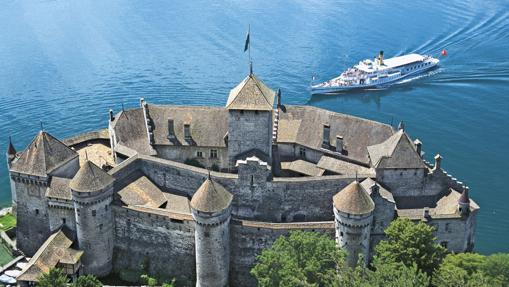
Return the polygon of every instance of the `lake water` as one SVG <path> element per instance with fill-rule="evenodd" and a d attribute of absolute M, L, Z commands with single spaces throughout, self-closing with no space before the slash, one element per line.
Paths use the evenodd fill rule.
<path fill-rule="evenodd" d="M 4 0 L 0 10 L 0 145 L 5 150 L 9 134 L 18 149 L 24 148 L 36 134 L 42 121 L 45 129 L 59 138 L 106 127 L 108 108 L 135 107 L 142 96 L 150 102 L 192 105 L 224 105 L 230 89 L 243 79 L 248 71 L 248 60 L 243 48 L 247 25 L 251 24 L 252 55 L 255 73 L 273 88 L 282 88 L 283 103 L 315 106 L 389 123 L 404 120 L 410 136 L 421 139 L 428 161 L 438 152 L 442 155 L 445 169 L 470 186 L 472 196 L 481 207 L 478 221 L 476 250 L 484 253 L 509 252 L 509 179 L 509 118 L 509 3 L 505 1 L 367 1 L 226 1 L 219 4 L 205 1 L 18 1 Z M 374 57 L 379 50 L 384 50 L 386 57 L 412 52 L 427 53 L 438 57 L 444 47 L 449 55 L 441 60 L 441 67 L 431 75 L 385 90 L 361 92 L 339 96 L 310 96 L 307 90 L 312 74 L 325 81 L 361 59 Z M 5 206 L 10 200 L 6 166 L 2 164 L 0 170 L 0 203 Z"/>

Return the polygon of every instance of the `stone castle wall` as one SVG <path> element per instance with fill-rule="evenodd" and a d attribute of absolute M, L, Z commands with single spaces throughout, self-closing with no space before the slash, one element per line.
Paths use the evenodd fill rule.
<path fill-rule="evenodd" d="M 35 178 L 30 180 L 26 177 L 16 177 L 16 193 L 18 202 L 17 207 L 17 226 L 16 230 L 17 248 L 21 250 L 28 256 L 33 256 L 35 253 L 50 235 L 48 209 L 47 200 L 45 196 L 47 185 L 46 180 L 42 178 Z"/>
<path fill-rule="evenodd" d="M 272 112 L 262 111 L 253 111 L 249 110 L 243 111 L 233 110 L 229 110 L 228 127 L 228 149 L 229 161 L 232 167 L 234 167 L 235 161 L 235 157 L 240 154 L 256 149 L 269 156 L 271 154 L 272 132 Z"/>
<path fill-rule="evenodd" d="M 222 169 L 228 168 L 228 159 L 227 148 L 209 147 L 185 146 L 170 146 L 156 145 L 155 148 L 157 152 L 157 156 L 166 159 L 181 162 L 191 159 L 198 161 L 202 166 L 211 168 L 214 165 Z M 210 158 L 211 150 L 217 151 L 217 158 Z M 202 157 L 197 157 L 197 152 L 202 152 Z"/>
<path fill-rule="evenodd" d="M 113 206 L 115 221 L 115 240 L 113 264 L 114 272 L 129 271 L 139 271 L 169 279 L 175 277 L 180 282 L 190 283 L 195 279 L 195 265 L 194 222 L 191 218 L 184 220 L 172 219 L 166 216 L 145 212 L 138 211 L 125 207 Z"/>
<path fill-rule="evenodd" d="M 278 237 L 286 235 L 293 230 L 303 230 L 320 232 L 329 235 L 332 240 L 334 237 L 334 222 L 311 223 L 313 222 L 298 224 L 291 223 L 283 224 L 276 224 L 256 222 L 245 222 L 236 220 L 232 220 L 230 227 L 230 248 L 231 252 L 230 267 L 230 286 L 256 286 L 256 280 L 250 274 L 250 270 L 256 263 L 256 259 L 257 255 L 261 254 L 262 250 L 271 246 Z"/>

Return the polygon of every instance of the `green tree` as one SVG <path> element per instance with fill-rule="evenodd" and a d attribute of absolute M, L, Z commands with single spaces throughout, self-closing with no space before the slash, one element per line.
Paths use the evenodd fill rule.
<path fill-rule="evenodd" d="M 79 277 L 72 285 L 74 287 L 102 287 L 103 285 L 95 276 L 91 275 L 87 275 Z"/>
<path fill-rule="evenodd" d="M 258 280 L 258 286 L 269 286 L 273 287 L 282 286 L 330 286 L 337 281 L 337 266 L 344 266 L 344 262 L 345 254 L 336 245 L 335 241 L 324 235 L 314 232 L 308 232 L 297 231 L 291 232 L 288 237 L 280 236 L 270 248 L 263 250 L 261 254 L 257 257 L 257 263 L 250 272 Z"/>
<path fill-rule="evenodd" d="M 434 228 L 422 222 L 416 224 L 409 220 L 398 218 L 391 223 L 385 231 L 386 239 L 379 242 L 375 249 L 376 255 L 381 264 L 385 264 L 397 262 L 401 262 L 406 266 L 413 266 L 415 263 L 418 269 L 431 275 L 435 268 L 439 266 L 446 253 L 446 249 L 435 242 L 436 238 L 433 234 Z"/>
<path fill-rule="evenodd" d="M 46 273 L 42 274 L 39 278 L 38 286 L 43 287 L 66 287 L 69 280 L 68 279 L 65 273 L 61 270 L 56 268 L 51 268 L 48 273 Z"/>
<path fill-rule="evenodd" d="M 400 287 L 428 287 L 430 280 L 428 275 L 420 270 L 414 263 L 409 267 L 400 262 L 382 262 L 376 259 L 372 266 L 374 270 L 367 270 L 366 275 L 366 281 L 368 282 L 368 286 Z"/>
<path fill-rule="evenodd" d="M 481 266 L 481 270 L 489 277 L 494 279 L 497 278 L 503 282 L 504 286 L 509 286 L 509 253 L 497 253 L 486 257 L 485 263 Z"/>

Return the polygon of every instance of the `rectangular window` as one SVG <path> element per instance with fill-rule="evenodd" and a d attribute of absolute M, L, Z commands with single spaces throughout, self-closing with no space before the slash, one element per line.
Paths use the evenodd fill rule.
<path fill-rule="evenodd" d="M 96 216 L 96 210 L 92 210 L 92 216 Z"/>
<path fill-rule="evenodd" d="M 36 209 L 35 211 L 36 215 L 39 215 L 39 209 Z"/>
<path fill-rule="evenodd" d="M 189 124 L 185 124 L 184 127 L 184 138 L 187 139 L 191 139 L 190 125 Z"/>
<path fill-rule="evenodd" d="M 444 241 L 440 242 L 440 245 L 445 248 L 447 248 L 448 244 L 448 242 L 447 241 Z"/>
<path fill-rule="evenodd" d="M 168 138 L 175 138 L 174 124 L 174 120 L 172 119 L 168 119 Z"/>
<path fill-rule="evenodd" d="M 65 224 L 66 224 L 66 218 L 62 218 L 62 223 Z"/>
<path fill-rule="evenodd" d="M 202 158 L 203 156 L 203 152 L 201 151 L 197 151 L 196 155 L 198 158 Z"/>
<path fill-rule="evenodd" d="M 217 150 L 213 150 L 215 149 L 211 150 L 210 151 L 210 158 L 217 158 L 218 156 Z"/>
<path fill-rule="evenodd" d="M 299 152 L 299 156 L 302 158 L 306 158 L 306 149 L 302 147 L 300 147 Z"/>

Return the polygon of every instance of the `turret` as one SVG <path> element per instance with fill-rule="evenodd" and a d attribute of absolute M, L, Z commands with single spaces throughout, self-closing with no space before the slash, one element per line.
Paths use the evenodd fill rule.
<path fill-rule="evenodd" d="M 114 181 L 113 177 L 91 162 L 87 160 L 81 167 L 70 183 L 71 192 L 75 210 L 77 235 L 79 248 L 84 251 L 82 262 L 84 266 L 84 273 L 99 276 L 103 276 L 109 274 L 112 268 L 113 240 L 113 218 L 111 208 Z"/>
<path fill-rule="evenodd" d="M 8 170 L 11 168 L 11 164 L 16 157 L 17 152 L 12 143 L 11 137 L 9 135 L 9 141 L 6 153 L 7 166 Z M 17 207 L 16 198 L 16 189 L 14 180 L 10 176 L 10 183 L 11 193 L 12 205 L 13 213 L 16 214 L 16 205 Z"/>
<path fill-rule="evenodd" d="M 463 191 L 461 195 L 458 200 L 458 210 L 462 216 L 465 216 L 469 214 L 470 210 L 470 203 L 469 192 L 469 188 L 465 186 Z"/>
<path fill-rule="evenodd" d="M 370 231 L 373 218 L 373 212 L 375 207 L 374 203 L 369 194 L 356 180 L 337 193 L 333 198 L 333 209 L 335 217 L 336 240 L 340 248 L 344 249 L 347 253 L 347 264 L 352 267 L 356 265 L 360 253 L 364 253 L 365 263 L 367 265 L 370 249 Z"/>
<path fill-rule="evenodd" d="M 219 287 L 228 286 L 228 281 L 230 256 L 229 247 L 229 225 L 231 214 L 231 206 L 233 195 L 218 183 L 212 180 L 209 173 L 209 176 L 192 197 L 191 204 L 192 216 L 196 222 L 195 231 L 196 277 L 196 287 L 210 286 Z"/>

